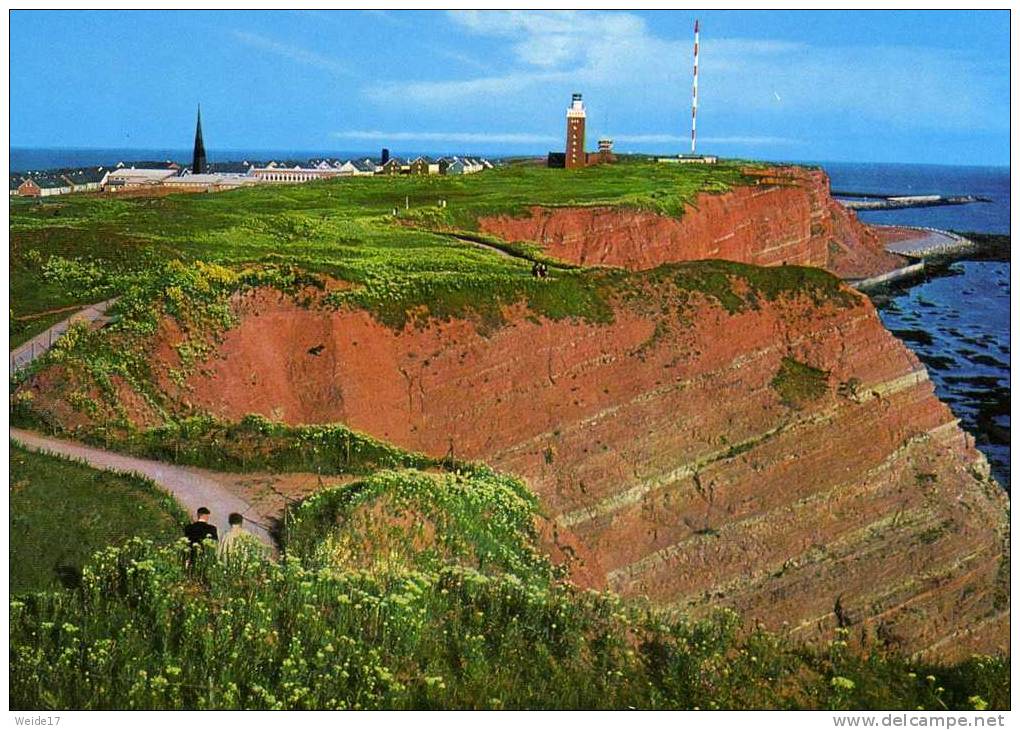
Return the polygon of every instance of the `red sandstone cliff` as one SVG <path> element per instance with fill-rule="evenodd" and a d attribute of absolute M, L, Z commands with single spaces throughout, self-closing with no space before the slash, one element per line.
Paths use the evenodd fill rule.
<path fill-rule="evenodd" d="M 858 221 L 855 215 L 830 197 L 828 177 L 823 171 L 784 167 L 759 178 L 759 185 L 738 187 L 724 194 L 701 194 L 680 219 L 618 207 L 532 208 L 528 217 L 493 216 L 479 220 L 480 231 L 511 241 L 527 241 L 541 244 L 552 257 L 584 265 L 607 265 L 646 270 L 664 263 L 706 259 L 724 259 L 760 265 L 803 265 L 824 268 L 844 278 L 863 278 L 903 266 L 903 258 L 885 252 L 879 233 Z"/>
<path fill-rule="evenodd" d="M 199 406 L 232 419 L 253 411 L 294 423 L 339 421 L 406 448 L 485 461 L 526 478 L 551 518 L 594 556 L 587 569 L 617 591 L 698 612 L 713 606 L 732 606 L 750 618 L 808 639 L 844 621 L 911 651 L 937 647 L 939 657 L 1008 646 L 1008 558 L 1005 554 L 1006 502 L 1002 491 L 987 479 L 986 464 L 946 407 L 936 399 L 922 364 L 883 328 L 867 298 L 852 296 L 850 307 L 788 298 L 730 315 L 711 300 L 619 305 L 614 324 L 596 325 L 513 316 L 509 325 L 483 338 L 469 321 L 436 322 L 423 329 L 389 330 L 364 312 L 306 309 L 279 295 L 262 293 L 235 302 L 241 324 L 227 333 L 218 353 L 189 382 L 186 397 Z M 824 394 L 800 407 L 784 404 L 772 383 L 786 357 L 828 372 Z"/>

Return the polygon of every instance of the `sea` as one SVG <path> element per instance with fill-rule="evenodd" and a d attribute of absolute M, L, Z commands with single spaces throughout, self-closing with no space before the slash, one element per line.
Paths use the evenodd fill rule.
<path fill-rule="evenodd" d="M 883 324 L 913 350 L 926 366 L 939 398 L 949 406 L 990 462 L 993 475 L 1007 491 L 1010 484 L 1010 265 L 1009 261 L 961 260 L 931 273 L 919 280 L 874 297 Z M 963 232 L 1010 234 L 1010 170 L 1005 167 L 964 167 L 935 165 L 822 163 L 818 163 L 829 173 L 833 191 L 887 194 L 973 195 L 989 198 L 991 202 L 951 206 L 859 212 L 859 219 L 870 224 L 923 226 Z"/>
<path fill-rule="evenodd" d="M 988 459 L 994 476 L 1008 491 L 1010 480 L 1010 263 L 1005 261 L 962 260 L 876 298 L 876 307 L 885 326 L 904 341 L 926 365 L 940 399 L 947 403 Z M 1010 168 L 993 167 L 806 161 L 823 167 L 830 176 L 833 190 L 861 193 L 915 195 L 975 195 L 991 201 L 954 206 L 859 212 L 863 222 L 884 225 L 924 226 L 963 232 L 1010 234 Z M 121 160 L 189 160 L 189 149 L 64 149 L 10 148 L 12 171 L 95 165 L 114 165 Z M 309 150 L 257 149 L 210 151 L 209 161 L 377 157 L 380 150 Z M 420 150 L 413 154 L 446 154 L 450 151 Z M 411 152 L 394 150 L 394 154 L 409 156 Z"/>

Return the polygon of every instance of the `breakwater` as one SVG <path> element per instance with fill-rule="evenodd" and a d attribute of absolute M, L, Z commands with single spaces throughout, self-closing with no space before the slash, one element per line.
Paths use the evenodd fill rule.
<path fill-rule="evenodd" d="M 856 210 L 878 210 L 945 206 L 992 202 L 989 197 L 971 195 L 953 195 L 949 196 L 939 195 L 888 195 L 848 192 L 833 192 L 832 194 L 846 208 Z"/>
<path fill-rule="evenodd" d="M 849 284 L 859 291 L 867 291 L 893 283 L 921 276 L 924 272 L 925 266 L 923 260 L 922 261 L 884 273 L 880 275 L 858 280 L 848 280 Z"/>

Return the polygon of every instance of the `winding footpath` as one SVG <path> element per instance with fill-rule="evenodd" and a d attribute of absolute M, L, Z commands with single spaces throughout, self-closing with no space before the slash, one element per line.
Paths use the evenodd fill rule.
<path fill-rule="evenodd" d="M 202 505 L 211 510 L 210 522 L 216 526 L 222 535 L 228 527 L 227 518 L 230 513 L 238 512 L 245 516 L 245 528 L 273 548 L 275 544 L 269 529 L 270 519 L 247 501 L 234 493 L 221 483 L 198 469 L 114 453 L 18 428 L 10 428 L 10 438 L 28 449 L 81 461 L 95 468 L 139 475 L 151 480 L 173 495 L 191 515 Z"/>
<path fill-rule="evenodd" d="M 27 341 L 10 352 L 9 367 L 12 375 L 27 367 L 39 357 L 49 350 L 52 346 L 67 330 L 74 323 L 78 321 L 85 321 L 102 325 L 109 321 L 105 312 L 117 301 L 117 297 L 85 307 L 50 327 Z"/>
<path fill-rule="evenodd" d="M 271 547 L 276 547 L 269 528 L 271 519 L 219 481 L 197 469 L 114 453 L 18 428 L 10 428 L 10 438 L 28 449 L 82 461 L 95 468 L 135 474 L 148 478 L 173 495 L 190 514 L 203 505 L 212 511 L 210 521 L 222 534 L 228 529 L 227 516 L 234 511 L 245 516 L 245 528 Z M 13 374 L 27 367 L 50 348 L 75 321 L 87 321 L 101 326 L 107 322 L 106 311 L 116 302 L 115 298 L 86 307 L 37 335 L 10 353 L 10 367 Z"/>

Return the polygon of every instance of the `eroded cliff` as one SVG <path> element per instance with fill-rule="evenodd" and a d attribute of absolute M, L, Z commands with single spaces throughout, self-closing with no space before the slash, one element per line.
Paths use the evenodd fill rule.
<path fill-rule="evenodd" d="M 911 651 L 937 648 L 940 656 L 1006 647 L 1009 642 L 1005 495 L 988 477 L 986 463 L 946 406 L 937 400 L 924 368 L 907 348 L 884 329 L 868 300 L 847 290 L 821 299 L 809 291 L 765 296 L 737 277 L 727 298 L 657 286 L 617 301 L 615 321 L 607 325 L 537 319 L 522 310 L 508 313 L 509 324 L 483 337 L 473 322 L 456 320 L 396 331 L 381 325 L 367 313 L 301 306 L 289 297 L 264 291 L 233 302 L 241 324 L 227 332 L 218 352 L 190 378 L 180 398 L 229 419 L 255 412 L 292 423 L 341 422 L 410 449 L 486 462 L 525 477 L 559 530 L 588 554 L 586 582 L 699 613 L 713 606 L 730 606 L 753 619 L 808 639 L 844 624 L 871 632 L 890 644 Z"/>
<path fill-rule="evenodd" d="M 551 257 L 584 265 L 606 265 L 647 270 L 664 263 L 705 259 L 724 259 L 766 266 L 787 264 L 822 267 L 846 279 L 871 276 L 904 265 L 901 257 L 885 252 L 879 232 L 859 222 L 855 215 L 830 197 L 828 177 L 823 171 L 789 167 L 758 175 L 758 185 L 736 187 L 726 193 L 701 193 L 680 218 L 618 207 L 532 207 L 528 216 L 516 217 L 504 215 L 483 217 L 477 222 L 481 231 L 508 240 L 539 243 Z"/>

